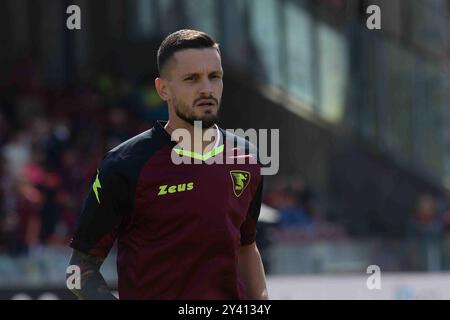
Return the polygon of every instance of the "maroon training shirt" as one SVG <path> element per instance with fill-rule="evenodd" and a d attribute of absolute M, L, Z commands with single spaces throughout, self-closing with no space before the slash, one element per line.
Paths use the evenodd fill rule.
<path fill-rule="evenodd" d="M 118 244 L 117 262 L 119 299 L 246 299 L 246 293 L 238 271 L 238 254 L 240 246 L 254 243 L 261 202 L 262 182 L 259 164 L 255 163 L 256 156 L 254 145 L 220 128 L 222 148 L 216 148 L 210 159 L 203 159 L 201 164 L 174 164 L 171 159 L 172 148 L 176 145 L 164 128 L 165 123 L 158 121 L 153 128 L 134 137 L 108 152 L 94 177 L 92 187 L 78 221 L 77 230 L 71 243 L 71 247 L 85 253 L 96 256 L 106 257 L 117 238 Z M 226 157 L 246 159 L 245 164 L 226 164 Z M 223 164 L 209 164 L 221 156 Z"/>

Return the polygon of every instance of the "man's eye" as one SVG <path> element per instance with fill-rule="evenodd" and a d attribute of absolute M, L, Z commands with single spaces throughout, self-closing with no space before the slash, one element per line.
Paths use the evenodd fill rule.
<path fill-rule="evenodd" d="M 193 78 L 195 77 L 191 76 L 186 78 L 183 80 L 188 80 L 189 81 L 195 79 Z"/>

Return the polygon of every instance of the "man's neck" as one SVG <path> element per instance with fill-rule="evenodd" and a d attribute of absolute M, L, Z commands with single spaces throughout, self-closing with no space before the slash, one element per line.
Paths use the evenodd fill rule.
<path fill-rule="evenodd" d="M 216 143 L 220 137 L 217 125 L 216 124 L 208 128 L 204 129 L 199 127 L 195 127 L 189 123 L 180 123 L 178 124 L 173 121 L 169 120 L 165 126 L 164 129 L 171 135 L 172 139 L 178 143 L 178 146 L 186 150 L 192 151 L 197 153 L 204 154 L 212 150 L 217 143 Z M 184 129 L 189 132 L 190 138 L 188 141 L 183 141 L 185 140 L 179 138 L 179 134 L 172 135 L 176 129 Z"/>

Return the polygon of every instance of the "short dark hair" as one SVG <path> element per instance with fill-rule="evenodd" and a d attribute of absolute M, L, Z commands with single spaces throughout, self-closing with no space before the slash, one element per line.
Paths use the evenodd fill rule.
<path fill-rule="evenodd" d="M 162 42 L 158 50 L 157 57 L 157 61 L 158 71 L 160 75 L 166 64 L 171 57 L 178 51 L 186 49 L 209 48 L 216 48 L 220 55 L 219 45 L 210 35 L 204 32 L 195 30 L 187 29 L 182 29 L 168 35 Z"/>

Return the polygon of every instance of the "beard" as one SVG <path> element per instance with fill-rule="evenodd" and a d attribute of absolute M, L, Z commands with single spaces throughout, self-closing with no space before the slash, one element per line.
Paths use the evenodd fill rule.
<path fill-rule="evenodd" d="M 201 116 L 196 116 L 190 107 L 186 104 L 178 101 L 175 98 L 173 102 L 175 112 L 179 118 L 192 125 L 193 127 L 195 121 L 201 121 L 201 125 L 202 129 L 207 129 L 213 126 L 218 120 L 218 114 L 216 113 L 205 114 Z M 216 98 L 218 108 L 221 107 L 219 103 Z M 192 107 L 195 110 L 195 100 Z"/>

